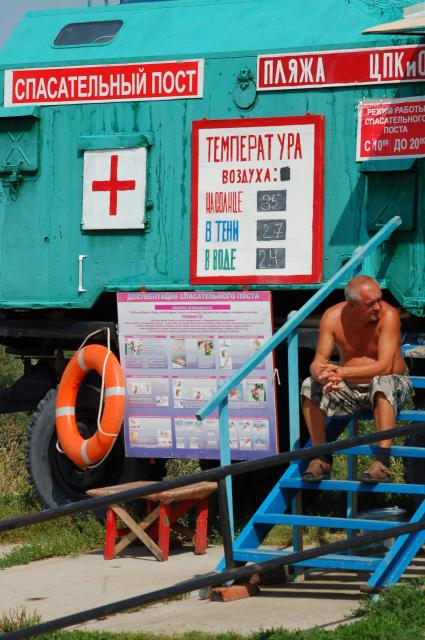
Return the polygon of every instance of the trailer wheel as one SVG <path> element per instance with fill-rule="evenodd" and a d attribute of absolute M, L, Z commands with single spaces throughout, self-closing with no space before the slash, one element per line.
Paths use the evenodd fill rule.
<path fill-rule="evenodd" d="M 150 465 L 146 460 L 135 458 L 125 458 L 123 438 L 121 434 L 106 460 L 97 467 L 83 471 L 56 448 L 57 438 L 55 424 L 55 415 L 56 389 L 51 389 L 39 404 L 33 416 L 27 454 L 27 466 L 34 495 L 47 507 L 55 507 L 86 498 L 87 489 L 146 479 L 158 479 L 161 474 L 161 466 Z M 99 392 L 97 388 L 87 384 L 82 387 L 79 394 L 76 418 L 79 430 L 82 436 L 88 438 L 96 429 Z"/>

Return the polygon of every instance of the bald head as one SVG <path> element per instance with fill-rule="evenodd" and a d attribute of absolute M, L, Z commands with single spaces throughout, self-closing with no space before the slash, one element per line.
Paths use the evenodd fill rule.
<path fill-rule="evenodd" d="M 379 285 L 376 280 L 369 276 L 364 275 L 360 275 L 355 277 L 349 281 L 344 291 L 345 299 L 350 302 L 357 303 L 361 301 L 362 297 L 362 291 L 366 289 L 370 290 L 375 291 L 380 295 L 381 290 Z"/>

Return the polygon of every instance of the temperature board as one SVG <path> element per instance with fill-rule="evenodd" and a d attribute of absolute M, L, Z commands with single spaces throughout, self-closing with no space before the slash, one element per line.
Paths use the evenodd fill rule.
<path fill-rule="evenodd" d="M 235 120 L 198 121 L 193 123 L 191 270 L 191 283 L 307 283 L 321 281 L 322 241 L 323 160 L 323 118 L 319 116 L 302 116 Z"/>

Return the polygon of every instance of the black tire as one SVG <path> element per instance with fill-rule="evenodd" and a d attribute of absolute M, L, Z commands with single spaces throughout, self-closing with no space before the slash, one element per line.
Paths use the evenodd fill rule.
<path fill-rule="evenodd" d="M 27 466 L 34 495 L 47 507 L 55 507 L 86 498 L 88 489 L 145 479 L 155 480 L 160 478 L 162 473 L 162 461 L 157 465 L 148 464 L 147 460 L 135 458 L 125 458 L 124 443 L 121 433 L 106 460 L 94 469 L 82 470 L 78 467 L 56 448 L 57 440 L 55 424 L 55 415 L 56 389 L 51 389 L 39 404 L 33 416 L 27 454 Z M 96 428 L 99 392 L 95 386 L 85 385 L 80 390 L 76 415 L 78 427 L 82 436 L 86 438 L 93 434 Z"/>

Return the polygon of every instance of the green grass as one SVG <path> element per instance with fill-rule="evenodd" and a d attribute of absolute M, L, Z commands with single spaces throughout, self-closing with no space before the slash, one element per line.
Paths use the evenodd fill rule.
<path fill-rule="evenodd" d="M 78 554 L 101 548 L 104 540 L 104 525 L 93 516 L 86 515 L 79 517 L 68 517 L 23 528 L 0 533 L 0 544 L 10 544 L 17 545 L 0 560 L 0 570 L 10 567 L 51 557 Z M 38 502 L 33 498 L 31 488 L 27 481 L 24 457 L 18 459 L 15 453 L 18 447 L 25 448 L 27 426 L 21 422 L 19 424 L 12 421 L 11 429 L 0 431 L 0 521 L 31 512 L 38 512 L 41 508 Z M 170 460 L 167 466 L 167 478 L 194 472 L 199 468 L 198 460 Z M 3 481 L 1 471 L 7 468 L 11 470 L 14 480 L 7 483 Z M 193 523 L 194 514 L 189 514 L 185 522 L 186 526 Z M 4 442 L 3 457 L 1 446 Z"/>
<path fill-rule="evenodd" d="M 19 607 L 15 609 L 7 611 L 0 614 L 0 633 L 8 633 L 30 626 L 42 623 L 41 616 L 35 612 L 31 613 L 27 611 L 25 607 Z"/>
<path fill-rule="evenodd" d="M 289 631 L 281 628 L 260 630 L 250 635 L 248 640 L 418 640 L 425 637 L 425 596 L 422 583 L 399 586 L 383 594 L 378 601 L 365 600 L 359 609 L 353 613 L 359 618 L 350 624 L 343 624 L 333 630 L 327 630 L 317 627 L 304 631 Z M 122 633 L 77 631 L 57 631 L 49 635 L 38 636 L 42 640 L 247 640 L 242 636 L 233 632 L 215 634 L 193 631 L 178 635 L 151 634 L 144 632 Z M 4 615 L 0 619 L 0 633 L 10 631 L 41 622 L 37 613 L 26 613 L 25 608 Z M 143 613 L 139 622 L 143 626 Z M 284 608 L 282 603 L 282 616 L 284 619 Z"/>
<path fill-rule="evenodd" d="M 79 518 L 65 518 L 28 527 L 1 533 L 0 544 L 10 544 L 17 545 L 7 555 L 0 559 L 0 569 L 49 557 L 74 554 L 102 547 L 104 531 L 103 526 L 93 517 L 84 516 Z M 25 459 L 30 416 L 26 414 L 19 414 L 0 415 L 0 521 L 24 514 L 40 510 L 41 506 L 33 497 L 27 474 Z M 13 383 L 24 371 L 20 360 L 5 353 L 4 347 L 0 347 L 0 387 L 6 387 Z"/>
<path fill-rule="evenodd" d="M 0 534 L 0 544 L 11 544 L 16 545 L 12 550 L 0 559 L 0 570 L 12 566 L 23 564 L 49 557 L 71 555 L 85 552 L 102 547 L 104 536 L 104 527 L 93 515 L 76 517 L 68 517 L 23 528 L 4 532 Z M 33 498 L 27 481 L 20 492 L 10 493 L 0 495 L 0 520 L 8 519 L 31 512 L 36 512 L 40 511 L 40 506 Z"/>
<path fill-rule="evenodd" d="M 0 560 L 0 570 L 13 566 L 25 564 L 50 557 L 74 555 L 102 547 L 104 536 L 104 527 L 92 516 L 77 518 L 68 518 L 30 527 L 26 531 L 30 541 L 19 544 Z"/>
<path fill-rule="evenodd" d="M 0 495 L 17 495 L 23 493 L 28 487 L 27 474 L 25 464 L 25 455 L 28 433 L 28 427 L 30 420 L 28 416 L 24 414 L 10 414 L 6 415 L 0 415 Z"/>

